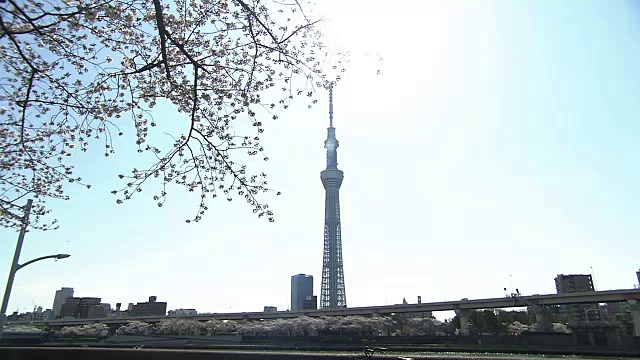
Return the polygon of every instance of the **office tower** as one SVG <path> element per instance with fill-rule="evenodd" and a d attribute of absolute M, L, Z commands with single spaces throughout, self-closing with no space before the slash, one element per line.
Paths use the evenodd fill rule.
<path fill-rule="evenodd" d="M 313 296 L 313 276 L 309 275 L 302 274 L 298 274 L 291 277 L 291 311 L 304 310 L 304 300 L 309 296 Z"/>

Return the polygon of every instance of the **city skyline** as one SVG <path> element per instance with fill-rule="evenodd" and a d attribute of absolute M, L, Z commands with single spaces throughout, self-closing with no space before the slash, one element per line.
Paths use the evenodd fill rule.
<path fill-rule="evenodd" d="M 522 294 L 555 293 L 553 277 L 565 274 L 594 274 L 596 289 L 633 288 L 637 279 L 640 226 L 640 171 L 637 164 L 640 105 L 635 97 L 640 91 L 640 72 L 635 63 L 640 57 L 638 6 L 632 3 L 572 2 L 489 2 L 480 8 L 471 1 L 448 4 L 429 1 L 411 3 L 417 11 L 407 14 L 399 8 L 371 6 L 357 1 L 340 5 L 332 0 L 323 5 L 329 33 L 354 50 L 351 65 L 335 89 L 339 91 L 340 137 L 340 164 L 349 171 L 341 193 L 345 263 L 350 307 L 411 302 L 421 295 L 423 302 L 504 296 L 503 288 L 518 288 Z M 20 260 L 64 252 L 73 256 L 60 262 L 43 261 L 21 270 L 16 277 L 7 312 L 31 310 L 34 304 L 50 308 L 55 291 L 66 286 L 75 288 L 76 296 L 100 296 L 110 304 L 156 296 L 174 308 L 195 308 L 202 312 L 261 311 L 264 305 L 290 308 L 290 275 L 304 272 L 320 280 L 324 193 L 318 183 L 318 169 L 326 162 L 319 148 L 326 134 L 327 92 L 318 92 L 318 104 L 309 111 L 304 103 L 295 104 L 276 121 L 265 121 L 264 150 L 271 160 L 263 165 L 271 186 L 283 194 L 266 196 L 277 221 L 270 223 L 257 218 L 241 201 L 216 201 L 199 224 L 184 223 L 197 210 L 178 188 L 169 188 L 170 199 L 159 209 L 147 193 L 121 206 L 110 193 L 121 174 L 145 163 L 135 156 L 135 147 L 116 139 L 116 155 L 105 160 L 98 145 L 85 154 L 73 154 L 79 175 L 93 188 L 69 187 L 70 202 L 52 201 L 62 228 L 53 232 L 28 232 Z M 3 228 L 0 249 L 0 280 L 5 282 L 18 234 Z M 157 118 L 169 121 L 173 115 L 159 104 Z M 380 52 L 383 64 L 361 54 Z M 416 47 L 408 34 L 421 34 L 421 46 Z"/>
<path fill-rule="evenodd" d="M 33 310 L 20 313 L 14 311 L 12 315 L 28 316 L 32 314 L 41 314 L 40 320 L 56 319 L 65 318 L 60 313 L 59 309 L 70 299 L 76 302 L 87 301 L 92 301 L 97 305 L 97 309 L 85 309 L 84 317 L 78 316 L 78 318 L 91 319 L 101 318 L 94 316 L 100 312 L 90 315 L 92 311 L 104 308 L 110 313 L 101 317 L 121 317 L 160 316 L 173 316 L 219 314 L 221 313 L 202 312 L 198 313 L 197 309 L 191 308 L 169 309 L 167 302 L 157 302 L 157 296 L 149 296 L 148 302 L 128 303 L 128 307 L 121 307 L 122 303 L 111 304 L 102 302 L 100 297 L 73 297 L 73 288 L 64 287 L 56 291 L 52 308 L 44 308 L 40 306 L 34 306 Z M 278 309 L 273 306 L 264 306 L 263 312 L 279 312 L 317 310 L 317 296 L 313 296 L 313 276 L 304 274 L 296 274 L 291 277 L 291 303 L 296 305 L 289 309 Z M 587 293 L 596 291 L 591 274 L 558 274 L 554 280 L 557 294 L 578 293 Z M 430 305 L 422 303 L 421 296 L 417 296 L 417 302 L 409 301 L 403 298 L 402 303 L 393 305 Z M 441 319 L 446 319 L 446 315 L 453 312 L 446 310 L 429 312 L 430 316 L 434 313 L 439 314 Z M 512 298 L 523 298 L 517 288 L 515 293 L 505 293 L 507 299 Z M 613 291 L 621 291 L 636 290 L 640 288 L 640 278 L 633 289 L 614 289 Z M 594 304 L 573 304 L 567 306 L 591 308 Z M 499 300 L 501 297 L 490 299 L 470 299 L 466 298 L 461 300 Z M 546 296 L 555 294 L 535 294 Z M 260 311 L 252 311 L 249 313 L 260 313 Z M 52 317 L 42 316 L 46 313 Z M 444 304 L 436 300 L 436 304 Z M 235 313 L 248 313 L 243 311 Z M 610 293 L 609 290 L 602 293 Z M 137 305 L 141 309 L 135 309 Z M 500 310 L 505 308 L 494 308 Z M 636 273 L 640 274 L 640 270 Z"/>

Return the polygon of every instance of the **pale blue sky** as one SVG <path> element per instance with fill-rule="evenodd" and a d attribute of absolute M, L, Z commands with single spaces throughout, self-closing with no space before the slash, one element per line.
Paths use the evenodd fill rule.
<path fill-rule="evenodd" d="M 523 294 L 555 292 L 553 278 L 560 273 L 589 273 L 593 267 L 597 289 L 632 288 L 640 262 L 640 170 L 640 122 L 640 6 L 634 1 L 408 1 L 395 6 L 386 2 L 325 0 L 318 12 L 326 14 L 329 34 L 354 53 L 350 70 L 335 91 L 335 124 L 339 141 L 339 167 L 346 173 L 341 192 L 344 267 L 348 306 L 392 304 L 422 296 L 423 302 L 471 298 L 504 296 L 503 287 L 518 287 Z M 91 190 L 69 187 L 72 202 L 55 204 L 62 227 L 54 232 L 29 232 L 23 251 L 22 262 L 41 255 L 63 252 L 73 254 L 68 260 L 37 263 L 18 272 L 8 311 L 32 309 L 32 302 L 50 309 L 55 291 L 63 286 L 75 287 L 77 296 L 98 296 L 112 304 L 144 301 L 154 294 L 171 309 L 189 307 L 202 311 L 259 311 L 265 305 L 289 308 L 290 275 L 304 273 L 315 275 L 315 293 L 319 293 L 322 258 L 324 192 L 318 175 L 324 167 L 324 142 L 328 122 L 326 93 L 318 106 L 309 111 L 302 102 L 275 121 L 267 121 L 264 144 L 271 161 L 263 165 L 272 185 L 284 195 L 268 198 L 277 218 L 274 224 L 257 218 L 241 201 L 212 203 L 205 219 L 196 225 L 184 223 L 197 209 L 179 188 L 170 189 L 167 205 L 158 209 L 148 192 L 124 205 L 117 205 L 109 192 L 118 185 L 116 174 L 144 164 L 124 143 L 115 158 L 104 159 L 97 145 L 89 155 L 77 158 L 79 174 L 93 186 Z M 0 281 L 5 280 L 16 236 L 13 231 L 1 230 Z M 379 52 L 384 58 L 381 75 L 376 75 L 377 63 L 365 54 Z M 160 123 L 178 120 L 164 112 L 156 113 Z"/>

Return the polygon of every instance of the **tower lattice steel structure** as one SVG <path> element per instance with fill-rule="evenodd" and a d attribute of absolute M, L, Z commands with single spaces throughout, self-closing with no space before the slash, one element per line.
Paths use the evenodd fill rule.
<path fill-rule="evenodd" d="M 329 308 L 346 307 L 346 298 L 343 266 L 339 195 L 339 191 L 343 178 L 343 172 L 337 168 L 337 149 L 339 144 L 335 136 L 335 129 L 333 125 L 333 90 L 332 85 L 329 89 L 329 111 L 330 125 L 325 145 L 327 152 L 326 160 L 327 164 L 326 169 L 321 172 L 321 178 L 325 191 L 325 210 L 324 243 L 322 278 L 320 308 Z"/>

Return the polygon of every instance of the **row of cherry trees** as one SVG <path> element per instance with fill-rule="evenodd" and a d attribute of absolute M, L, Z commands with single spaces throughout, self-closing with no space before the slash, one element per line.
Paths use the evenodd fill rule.
<path fill-rule="evenodd" d="M 518 334 L 529 331 L 537 331 L 537 327 L 535 315 L 532 311 L 513 311 L 484 309 L 486 310 L 471 310 L 469 316 L 470 329 L 472 333 L 479 334 Z M 554 330 L 554 332 L 570 332 L 558 308 L 554 308 L 551 312 Z M 455 327 L 459 329 L 459 320 L 457 316 L 452 320 Z"/>
<path fill-rule="evenodd" d="M 394 323 L 392 319 L 384 317 L 369 318 L 360 316 L 314 318 L 303 316 L 298 318 L 260 321 L 229 321 L 211 320 L 204 322 L 187 319 L 174 319 L 163 321 L 154 325 L 138 321 L 133 321 L 117 329 L 116 333 L 124 335 L 241 335 L 258 336 L 262 335 L 281 336 L 299 336 L 320 334 L 327 335 L 360 335 L 365 336 L 387 334 L 393 331 Z"/>
<path fill-rule="evenodd" d="M 151 324 L 139 321 L 132 321 L 116 330 L 116 334 L 123 335 L 177 335 L 184 336 L 201 335 L 205 336 L 222 335 L 269 336 L 298 336 L 321 335 L 356 336 L 414 336 L 437 335 L 456 335 L 460 324 L 454 319 L 442 322 L 432 317 L 412 317 L 395 315 L 391 317 L 370 317 L 356 316 L 315 318 L 304 316 L 298 318 L 257 321 L 222 321 L 213 319 L 205 322 L 200 322 L 190 319 L 173 319 L 162 321 L 156 324 Z M 109 332 L 105 324 L 94 324 L 81 327 L 64 327 L 60 334 L 72 336 L 105 336 Z M 526 331 L 535 331 L 535 324 L 528 325 L 517 321 L 499 324 L 500 331 L 492 332 L 498 334 L 519 334 Z M 569 332 L 563 324 L 554 324 L 554 332 Z M 472 324 L 473 328 L 483 327 L 475 320 L 476 324 Z"/>

